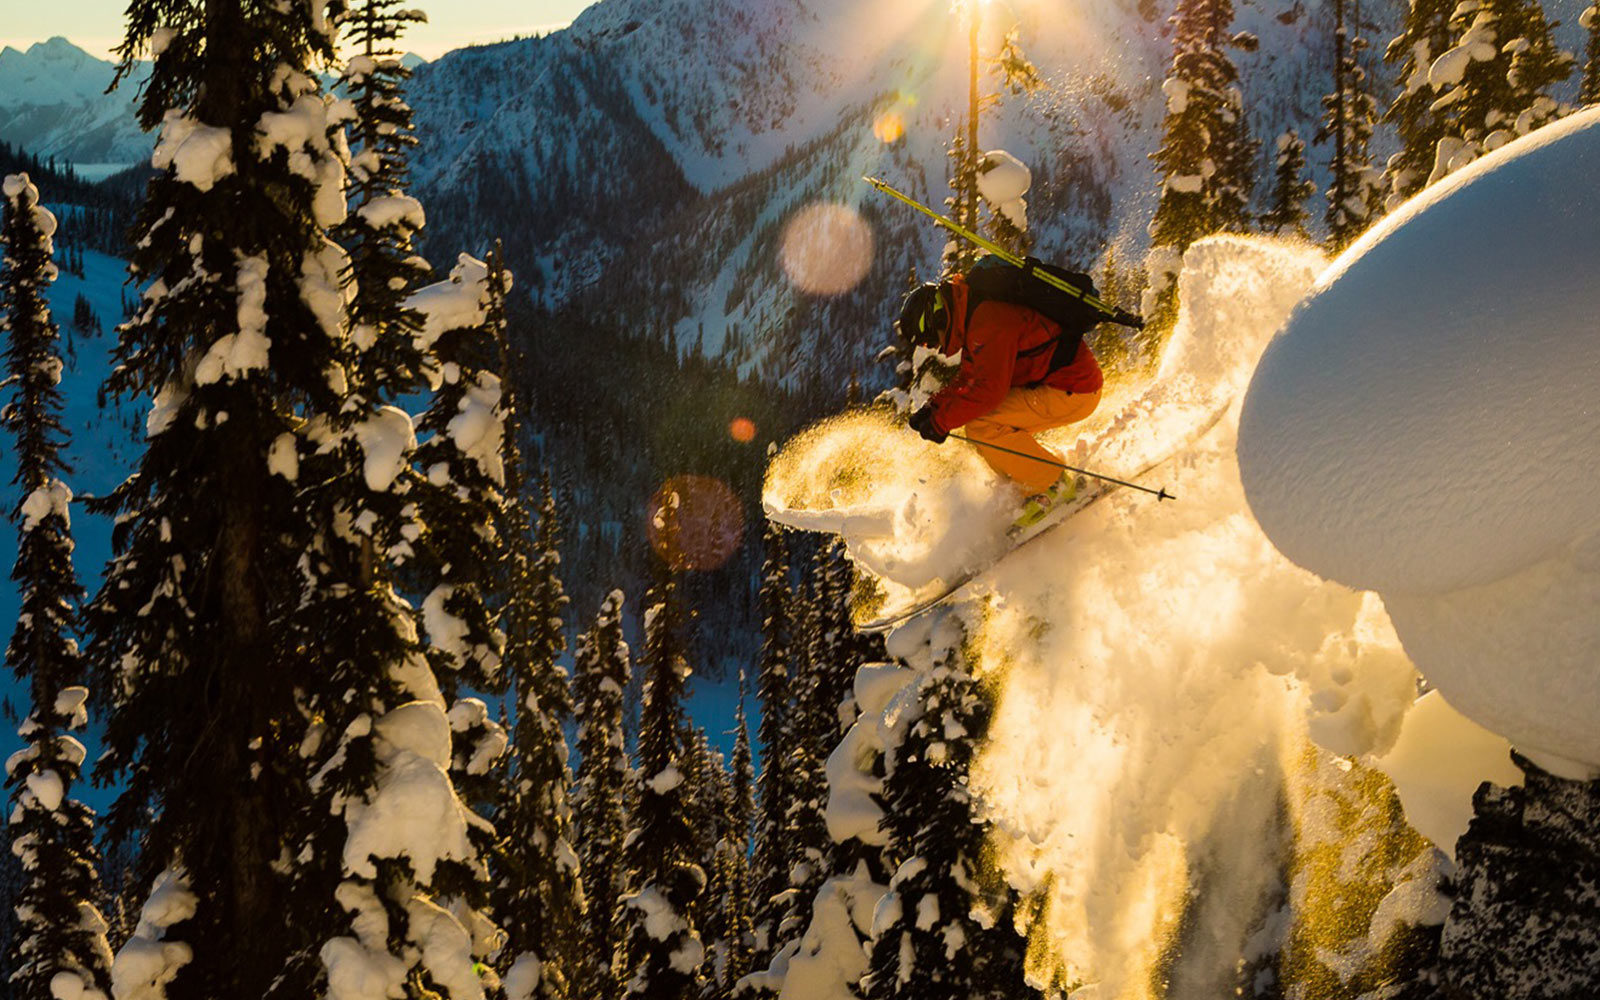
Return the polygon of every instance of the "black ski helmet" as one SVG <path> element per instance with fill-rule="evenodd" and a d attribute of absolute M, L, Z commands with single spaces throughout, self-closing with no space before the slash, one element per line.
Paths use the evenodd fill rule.
<path fill-rule="evenodd" d="M 949 325 L 949 310 L 939 283 L 923 283 L 906 295 L 897 323 L 898 334 L 902 339 L 931 348 L 938 348 Z"/>

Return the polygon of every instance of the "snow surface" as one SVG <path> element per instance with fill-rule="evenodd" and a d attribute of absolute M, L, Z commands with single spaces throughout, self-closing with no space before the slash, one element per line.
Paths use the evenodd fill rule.
<path fill-rule="evenodd" d="M 188 117 L 181 111 L 175 109 L 168 111 L 161 127 L 160 139 L 151 156 L 151 166 L 159 170 L 174 169 L 177 180 L 191 184 L 202 191 L 208 191 L 220 180 L 235 172 L 231 136 L 227 128 L 208 126 Z"/>
<path fill-rule="evenodd" d="M 20 507 L 22 522 L 20 528 L 21 532 L 30 532 L 48 517 L 54 516 L 60 518 L 64 528 L 71 529 L 69 505 L 73 497 L 71 489 L 58 479 L 51 478 L 45 484 L 30 492 Z"/>
<path fill-rule="evenodd" d="M 166 1000 L 166 987 L 193 958 L 192 948 L 184 942 L 165 940 L 166 929 L 193 917 L 197 910 L 198 900 L 181 874 L 169 869 L 157 877 L 142 908 L 139 922 L 131 938 L 116 955 L 111 971 L 113 995 L 118 1000 Z"/>
<path fill-rule="evenodd" d="M 412 230 L 421 230 L 425 224 L 425 213 L 421 202 L 408 195 L 392 194 L 374 198 L 357 210 L 356 214 L 370 227 L 375 230 L 401 225 Z"/>
<path fill-rule="evenodd" d="M 1416 676 L 1376 599 L 1321 580 L 1284 559 L 1249 515 L 1235 457 L 1236 408 L 1149 481 L 1177 494 L 1171 503 L 1119 490 L 981 576 L 951 602 L 981 674 L 1004 672 L 990 743 L 972 773 L 980 811 L 993 825 L 997 861 L 1013 886 L 1047 893 L 1040 971 L 1096 984 L 1103 998 L 1148 981 L 1161 962 L 1162 915 L 1182 907 L 1195 867 L 1217 872 L 1210 936 L 1192 943 L 1181 960 L 1228 987 L 1263 900 L 1276 888 L 1276 828 L 1286 774 L 1300 767 L 1308 738 L 1347 755 L 1380 753 L 1392 745 L 1415 695 Z M 835 420 L 801 434 L 773 459 L 763 500 L 775 519 L 843 530 L 848 552 L 892 594 L 959 566 L 976 538 L 997 535 L 1010 495 L 965 444 L 936 447 L 870 413 Z M 1095 419 L 1045 438 L 1096 471 L 1122 474 L 1187 439 L 1216 407 L 1241 396 L 1263 348 L 1327 264 L 1304 245 L 1259 238 L 1214 237 L 1189 249 L 1179 281 L 1183 315 L 1151 383 L 1113 386 Z M 934 611 L 890 633 L 889 654 L 927 671 L 954 642 L 949 619 Z M 892 675 L 865 681 L 880 707 L 857 726 L 884 724 Z M 847 798 L 861 795 L 860 781 L 837 785 Z"/>
<path fill-rule="evenodd" d="M 367 487 L 374 492 L 386 492 L 406 468 L 417 443 L 412 418 L 405 411 L 393 406 L 382 406 L 370 417 L 353 428 L 352 432 L 364 455 L 363 474 Z"/>
<path fill-rule="evenodd" d="M 1422 697 L 1406 717 L 1394 747 L 1374 763 L 1392 779 L 1406 814 L 1407 823 L 1454 859 L 1454 842 L 1466 831 L 1473 814 L 1472 797 L 1485 780 L 1505 788 L 1523 784 L 1523 772 L 1512 763 L 1509 742 L 1457 713 L 1438 691 L 1432 691 Z"/>
<path fill-rule="evenodd" d="M 982 154 L 978 179 L 979 192 L 986 201 L 1005 216 L 1019 229 L 1026 230 L 1026 206 L 1024 198 L 1032 183 L 1032 173 L 1021 160 L 1004 150 L 993 150 Z"/>
<path fill-rule="evenodd" d="M 875 910 L 887 891 L 871 879 L 862 864 L 852 875 L 832 878 L 820 888 L 814 902 L 812 921 L 799 941 L 791 946 L 780 970 L 783 974 L 777 1000 L 822 1000 L 855 995 L 850 988 L 868 970 L 870 957 L 864 942 L 870 939 Z M 770 984 L 771 979 L 758 974 L 750 985 Z"/>
<path fill-rule="evenodd" d="M 1333 581 L 1380 592 L 1407 652 L 1452 705 L 1555 773 L 1582 778 L 1600 773 L 1600 494 L 1593 488 L 1600 461 L 1600 341 L 1595 334 L 1600 295 L 1591 277 L 1600 267 L 1600 110 L 1590 108 L 1478 160 L 1404 206 L 1356 243 L 1330 267 L 1263 357 L 1244 405 L 1238 453 L 1251 509 L 1276 545 L 1295 562 Z"/>
<path fill-rule="evenodd" d="M 376 792 L 371 801 L 350 800 L 344 805 L 350 832 L 343 853 L 345 871 L 369 879 L 378 877 L 372 858 L 407 858 L 421 883 L 431 882 L 436 864 L 445 859 L 472 862 L 476 857 L 467 836 L 468 819 L 448 777 L 451 752 L 450 727 L 442 705 L 432 701 L 414 701 L 391 710 L 375 723 L 377 755 L 381 766 Z"/>
<path fill-rule="evenodd" d="M 240 256 L 236 280 L 239 299 L 236 315 L 239 327 L 237 332 L 224 335 L 214 342 L 196 367 L 194 381 L 201 385 L 240 378 L 250 372 L 267 368 L 270 341 L 265 334 L 267 315 L 265 310 L 268 261 L 262 256 Z"/>
<path fill-rule="evenodd" d="M 883 845 L 888 843 L 887 832 L 879 827 L 885 813 L 878 802 L 884 778 L 874 773 L 874 767 L 888 748 L 898 745 L 907 728 L 919 713 L 917 672 L 890 664 L 865 664 L 856 671 L 853 694 L 859 711 L 856 720 L 825 763 L 829 794 L 824 817 L 831 838 L 840 843 L 853 838 L 866 845 Z"/>
<path fill-rule="evenodd" d="M 447 424 L 446 431 L 457 449 L 463 456 L 476 462 L 483 474 L 496 484 L 504 483 L 504 462 L 502 452 L 504 432 L 504 413 L 501 407 L 503 390 L 500 378 L 491 372 L 479 372 L 460 398 L 457 412 Z"/>
<path fill-rule="evenodd" d="M 462 252 L 447 280 L 428 285 L 414 293 L 406 301 L 406 306 L 423 314 L 423 327 L 416 337 L 419 348 L 429 349 L 440 335 L 451 330 L 479 326 L 485 321 L 488 269 L 485 263 Z"/>

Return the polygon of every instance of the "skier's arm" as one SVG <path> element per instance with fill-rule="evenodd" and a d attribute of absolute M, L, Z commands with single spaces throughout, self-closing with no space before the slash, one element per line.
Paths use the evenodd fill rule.
<path fill-rule="evenodd" d="M 1002 303 L 985 302 L 974 311 L 958 371 L 955 377 L 929 401 L 938 429 L 949 431 L 995 409 L 1009 392 L 1016 359 L 1016 345 L 1022 318 L 1014 314 L 1022 310 Z"/>

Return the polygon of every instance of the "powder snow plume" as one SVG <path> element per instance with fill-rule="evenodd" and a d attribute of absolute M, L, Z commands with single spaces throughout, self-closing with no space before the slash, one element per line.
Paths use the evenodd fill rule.
<path fill-rule="evenodd" d="M 890 653 L 908 652 L 911 667 L 931 670 L 914 652 L 944 614 L 963 618 L 979 673 L 999 678 L 1000 698 L 988 745 L 972 776 L 985 815 L 994 824 L 997 861 L 1013 886 L 1043 901 L 1030 932 L 1031 979 L 1071 990 L 1075 999 L 1232 996 L 1241 958 L 1282 944 L 1260 940 L 1284 869 L 1284 813 L 1296 813 L 1296 776 L 1310 738 L 1335 753 L 1358 755 L 1387 750 L 1415 693 L 1415 677 L 1376 598 L 1325 582 L 1285 561 L 1256 525 L 1245 502 L 1234 452 L 1239 399 L 1264 347 L 1327 263 L 1310 247 L 1266 239 L 1225 236 L 1204 240 L 1188 250 L 1179 284 L 1183 313 L 1151 383 L 1118 391 L 1093 420 L 1045 441 L 1089 467 L 1122 476 L 1175 448 L 1180 452 L 1146 479 L 1177 494 L 1172 502 L 1121 489 L 984 573 L 946 605 L 903 626 L 890 636 Z M 839 417 L 798 437 L 771 463 L 765 496 L 770 517 L 782 524 L 841 533 L 858 568 L 892 599 L 965 566 L 993 544 L 1017 499 L 964 444 L 928 445 L 880 412 Z M 1203 415 L 1231 401 L 1221 420 L 1195 440 Z"/>

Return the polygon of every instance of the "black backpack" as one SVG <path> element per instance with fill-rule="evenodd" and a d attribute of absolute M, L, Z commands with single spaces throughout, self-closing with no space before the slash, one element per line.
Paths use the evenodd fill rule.
<path fill-rule="evenodd" d="M 1053 275 L 1097 299 L 1098 293 L 1091 276 L 1027 257 L 1024 267 L 1014 266 L 992 256 L 982 257 L 967 274 L 968 297 L 966 317 L 969 324 L 976 307 L 986 301 L 997 301 L 1026 306 L 1056 323 L 1061 331 L 1057 340 L 1024 352 L 1021 356 L 1031 356 L 1047 350 L 1054 350 L 1050 366 L 1052 371 L 1071 364 L 1085 335 L 1098 324 L 1117 319 L 1079 298 L 1039 279 L 1029 272 L 1034 269 Z"/>

